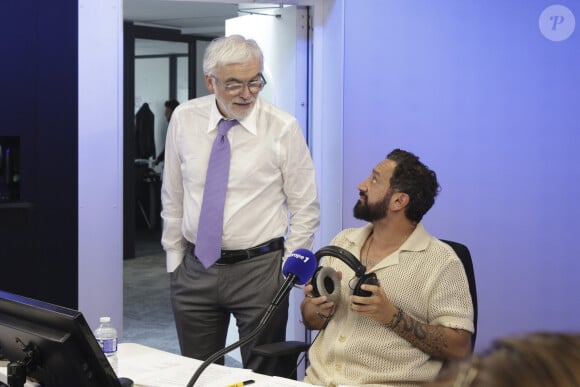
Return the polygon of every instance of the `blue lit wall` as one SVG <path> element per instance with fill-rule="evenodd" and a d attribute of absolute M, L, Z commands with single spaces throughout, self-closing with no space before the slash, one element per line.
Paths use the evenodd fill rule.
<path fill-rule="evenodd" d="M 442 189 L 435 206 L 423 221 L 434 235 L 463 242 L 470 247 L 474 259 L 480 307 L 478 348 L 485 348 L 494 337 L 534 330 L 580 330 L 580 202 L 580 3 L 572 0 L 560 0 L 576 17 L 576 29 L 570 37 L 561 41 L 551 41 L 540 32 L 540 14 L 551 3 L 537 0 L 440 0 L 436 1 L 402 0 L 345 0 L 344 153 L 343 222 L 346 227 L 360 225 L 352 217 L 352 207 L 358 197 L 357 185 L 391 149 L 398 147 L 412 151 L 437 172 Z M 565 22 L 543 27 L 551 38 L 572 21 L 568 16 Z"/>
<path fill-rule="evenodd" d="M 77 79 L 78 53 L 78 0 L 45 1 L 41 0 L 20 0 L 16 1 L 0 1 L 0 15 L 4 16 L 0 28 L 0 88 L 2 95 L 0 106 L 0 136 L 19 136 L 21 149 L 20 200 L 27 206 L 21 211 L 0 209 L 0 289 L 68 307 L 76 307 L 78 303 L 77 291 L 78 247 L 78 166 L 77 157 L 78 123 L 78 83 Z"/>

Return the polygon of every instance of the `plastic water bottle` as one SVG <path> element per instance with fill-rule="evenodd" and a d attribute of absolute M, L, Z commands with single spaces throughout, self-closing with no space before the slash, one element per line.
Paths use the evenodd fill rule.
<path fill-rule="evenodd" d="M 114 371 L 117 372 L 118 370 L 117 345 L 118 336 L 117 335 L 117 330 L 112 326 L 110 317 L 100 317 L 100 323 L 99 327 L 95 330 L 94 334 L 100 346 L 110 363 Z"/>

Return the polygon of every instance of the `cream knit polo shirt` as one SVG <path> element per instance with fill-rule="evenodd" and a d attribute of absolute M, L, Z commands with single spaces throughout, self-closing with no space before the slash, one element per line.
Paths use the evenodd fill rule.
<path fill-rule="evenodd" d="M 412 387 L 433 380 L 442 366 L 441 360 L 431 358 L 384 325 L 370 318 L 362 316 L 351 310 L 349 298 L 351 291 L 349 283 L 357 281 L 352 270 L 336 257 L 325 257 L 321 263 L 343 273 L 341 296 L 334 315 L 325 329 L 321 331 L 309 350 L 310 364 L 304 381 L 315 385 L 334 386 L 338 385 Z M 473 309 L 466 276 L 461 262 L 450 246 L 429 235 L 420 223 L 402 246 L 370 270 L 376 273 L 381 285 L 389 299 L 406 313 L 421 322 L 466 330 L 473 332 Z M 372 230 L 372 224 L 362 228 L 342 230 L 330 244 L 344 248 L 358 257 L 364 242 Z"/>

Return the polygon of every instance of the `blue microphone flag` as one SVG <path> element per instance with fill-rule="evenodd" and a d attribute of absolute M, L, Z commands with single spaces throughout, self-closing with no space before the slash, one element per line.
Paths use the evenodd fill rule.
<path fill-rule="evenodd" d="M 306 249 L 298 249 L 293 252 L 286 260 L 283 267 L 283 273 L 286 278 L 291 274 L 297 277 L 296 284 L 303 285 L 313 276 L 317 266 L 317 260 L 315 254 Z"/>

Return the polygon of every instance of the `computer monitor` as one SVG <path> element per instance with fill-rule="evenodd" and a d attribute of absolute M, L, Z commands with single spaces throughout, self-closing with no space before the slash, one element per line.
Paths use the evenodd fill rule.
<path fill-rule="evenodd" d="M 10 362 L 8 373 L 14 375 L 18 372 L 24 372 L 27 380 L 38 382 L 43 386 L 114 387 L 121 387 L 121 383 L 101 349 L 81 312 L 63 307 L 5 292 L 0 290 L 0 355 Z"/>

